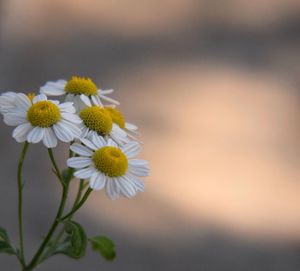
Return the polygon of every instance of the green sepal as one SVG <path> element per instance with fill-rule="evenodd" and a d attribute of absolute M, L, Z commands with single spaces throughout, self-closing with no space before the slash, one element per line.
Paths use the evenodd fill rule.
<path fill-rule="evenodd" d="M 93 250 L 100 253 L 106 260 L 111 261 L 115 259 L 116 255 L 115 247 L 113 241 L 108 238 L 105 236 L 96 236 L 92 238 L 89 238 L 89 243 L 90 241 Z"/>
<path fill-rule="evenodd" d="M 16 252 L 12 245 L 11 246 L 10 241 L 7 233 L 5 229 L 1 227 L 0 228 L 0 253 L 4 253 L 12 255 L 17 253 Z"/>
<path fill-rule="evenodd" d="M 68 185 L 71 180 L 73 177 L 73 171 L 75 171 L 71 168 L 65 168 L 67 169 L 63 169 L 61 173 L 62 179 L 64 185 Z"/>

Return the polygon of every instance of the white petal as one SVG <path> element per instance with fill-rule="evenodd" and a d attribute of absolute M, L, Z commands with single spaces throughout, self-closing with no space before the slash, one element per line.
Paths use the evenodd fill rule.
<path fill-rule="evenodd" d="M 129 142 L 129 140 L 127 136 L 126 132 L 125 132 L 121 129 L 120 129 L 118 125 L 114 124 L 113 123 L 113 127 L 112 130 L 110 134 L 111 138 L 115 141 L 120 145 L 124 145 L 124 144 Z"/>
<path fill-rule="evenodd" d="M 98 90 L 99 95 L 100 94 L 103 94 L 104 95 L 113 93 L 115 91 L 113 89 L 109 89 L 107 90 Z"/>
<path fill-rule="evenodd" d="M 88 147 L 93 150 L 97 150 L 98 148 L 89 140 L 85 138 L 80 138 L 81 142 Z"/>
<path fill-rule="evenodd" d="M 87 127 L 83 125 L 79 125 L 79 128 L 80 126 L 82 131 L 80 137 L 81 138 L 87 138 L 90 131 Z"/>
<path fill-rule="evenodd" d="M 99 136 L 98 133 L 92 130 L 89 130 L 89 131 L 86 138 L 88 138 L 92 143 L 92 138 L 96 136 Z"/>
<path fill-rule="evenodd" d="M 115 142 L 111 139 L 109 138 L 107 142 L 107 146 L 119 147 L 118 146 L 116 143 L 117 142 Z"/>
<path fill-rule="evenodd" d="M 76 168 L 83 168 L 87 166 L 91 165 L 92 160 L 90 159 L 92 158 L 84 157 L 72 157 L 67 160 L 67 164 L 69 167 Z"/>
<path fill-rule="evenodd" d="M 122 146 L 128 142 L 130 140 L 126 140 L 125 142 L 121 140 L 113 134 L 110 134 L 110 136 L 113 140 L 115 142 L 116 146 Z"/>
<path fill-rule="evenodd" d="M 73 140 L 74 138 L 78 138 L 80 136 L 81 132 L 80 128 L 73 124 L 65 120 L 61 120 L 53 126 L 54 130 L 54 131 L 59 139 L 64 142 L 69 142 Z"/>
<path fill-rule="evenodd" d="M 73 140 L 74 138 L 74 137 L 71 131 L 70 131 L 59 122 L 60 123 L 56 123 L 58 124 L 53 125 L 53 129 L 56 135 L 61 141 L 65 142 L 69 142 Z"/>
<path fill-rule="evenodd" d="M 105 180 L 106 180 L 105 176 L 101 173 L 99 172 L 95 172 L 91 177 L 89 183 L 90 188 L 95 189 L 93 190 L 98 190 L 102 189 L 105 185 Z"/>
<path fill-rule="evenodd" d="M 125 145 L 125 146 L 121 148 L 124 153 L 125 153 L 128 158 L 132 158 L 136 156 L 140 152 L 141 148 L 140 144 L 138 142 L 134 141 L 130 141 L 130 142 Z"/>
<path fill-rule="evenodd" d="M 73 138 L 79 138 L 81 134 L 81 129 L 76 125 L 70 122 L 65 120 L 61 120 L 60 123 L 66 127 L 66 128 L 72 132 L 73 136 Z"/>
<path fill-rule="evenodd" d="M 51 81 L 47 82 L 45 85 L 40 88 L 40 92 L 47 95 L 52 96 L 59 96 L 65 94 L 64 88 L 66 84 L 66 81 L 64 80 L 59 80 L 55 82 Z"/>
<path fill-rule="evenodd" d="M 26 115 L 26 113 L 24 112 L 21 112 L 17 113 L 6 113 L 4 116 L 4 120 L 5 124 L 9 125 L 10 126 L 17 126 L 27 122 Z"/>
<path fill-rule="evenodd" d="M 87 106 L 92 106 L 90 101 L 89 97 L 83 94 L 82 95 L 81 93 L 80 98 Z"/>
<path fill-rule="evenodd" d="M 78 112 L 87 107 L 87 105 L 83 102 L 82 101 L 80 98 L 80 96 L 76 95 L 71 95 L 73 96 L 72 100 L 70 97 L 70 101 L 73 101 L 74 105 L 74 106 L 77 111 Z"/>
<path fill-rule="evenodd" d="M 27 141 L 30 143 L 37 143 L 41 141 L 44 135 L 44 129 L 40 127 L 35 127 L 28 133 L 27 137 Z"/>
<path fill-rule="evenodd" d="M 54 86 L 61 88 L 64 88 L 67 82 L 66 80 L 62 79 L 55 81 L 51 81 L 47 82 L 49 85 Z"/>
<path fill-rule="evenodd" d="M 76 177 L 80 179 L 84 179 L 89 178 L 93 175 L 92 174 L 97 170 L 93 167 L 89 167 L 87 168 L 81 169 L 75 172 L 74 175 Z"/>
<path fill-rule="evenodd" d="M 73 102 L 65 102 L 58 105 L 58 106 L 60 109 L 62 113 L 75 113 L 76 111 L 75 107 L 73 106 Z"/>
<path fill-rule="evenodd" d="M 139 166 L 141 165 L 148 166 L 148 162 L 146 160 L 140 159 L 130 159 L 129 162 L 130 165 L 135 165 Z"/>
<path fill-rule="evenodd" d="M 113 125 L 113 129 L 112 130 L 117 136 L 126 138 L 127 135 L 125 131 L 119 127 L 120 126 L 114 123 Z"/>
<path fill-rule="evenodd" d="M 0 112 L 2 113 L 6 113 L 11 109 L 12 109 L 16 107 L 15 102 L 14 102 L 17 95 L 17 93 L 11 92 L 4 92 L 0 97 Z"/>
<path fill-rule="evenodd" d="M 47 85 L 45 86 L 40 88 L 40 93 L 51 96 L 59 96 L 65 94 L 65 93 L 64 89 L 55 88 L 51 86 Z"/>
<path fill-rule="evenodd" d="M 92 95 L 91 98 L 94 105 L 103 106 L 103 105 L 99 97 L 95 95 Z"/>
<path fill-rule="evenodd" d="M 82 156 L 87 156 L 89 157 L 93 155 L 93 151 L 92 151 L 88 148 L 78 143 L 75 143 L 71 145 L 70 148 L 73 152 Z"/>
<path fill-rule="evenodd" d="M 75 106 L 76 110 L 81 111 L 82 105 L 80 104 L 84 104 L 85 105 L 81 100 L 79 96 L 74 95 L 73 101 L 74 103 L 74 108 Z"/>
<path fill-rule="evenodd" d="M 132 135 L 133 134 L 127 133 L 127 136 L 133 140 L 139 142 L 141 144 L 142 144 L 142 140 L 141 142 L 137 137 Z M 134 132 L 135 134 L 139 134 L 140 133 Z M 131 130 L 130 132 L 132 132 Z"/>
<path fill-rule="evenodd" d="M 40 101 L 47 101 L 47 96 L 44 94 L 40 94 L 36 96 L 32 99 L 32 103 L 34 104 Z"/>
<path fill-rule="evenodd" d="M 145 188 L 145 185 L 143 181 L 137 178 L 137 177 L 127 173 L 123 178 L 124 178 L 134 186 L 137 191 L 143 192 Z"/>
<path fill-rule="evenodd" d="M 82 121 L 78 115 L 71 113 L 61 113 L 62 118 L 73 123 L 78 124 L 82 123 Z"/>
<path fill-rule="evenodd" d="M 44 128 L 44 134 L 43 141 L 44 145 L 48 148 L 53 148 L 57 146 L 57 139 L 52 129 L 53 128 Z"/>
<path fill-rule="evenodd" d="M 147 162 L 143 160 L 137 159 L 135 160 L 139 160 L 144 162 L 140 162 L 132 161 L 135 159 L 132 159 L 128 161 L 128 171 L 134 175 L 142 177 L 145 177 L 149 175 L 149 166 Z"/>
<path fill-rule="evenodd" d="M 135 125 L 131 123 L 126 122 L 125 124 L 125 128 L 129 130 L 134 131 L 138 130 L 138 127 Z"/>
<path fill-rule="evenodd" d="M 113 200 L 117 199 L 119 196 L 120 191 L 119 188 L 115 182 L 112 178 L 108 178 L 106 177 L 107 181 L 106 179 L 106 193 L 109 198 Z"/>
<path fill-rule="evenodd" d="M 94 134 L 92 137 L 92 141 L 97 148 L 100 148 L 106 145 L 106 141 L 105 140 L 102 136 L 96 135 Z"/>
<path fill-rule="evenodd" d="M 26 141 L 28 132 L 33 128 L 30 123 L 26 123 L 18 126 L 14 129 L 13 134 L 12 134 L 14 138 L 15 138 L 18 143 Z"/>
<path fill-rule="evenodd" d="M 17 94 L 16 92 L 8 91 L 9 92 L 5 92 L 1 94 L 0 99 L 4 98 L 10 100 L 8 101 L 12 101 L 16 98 Z"/>
<path fill-rule="evenodd" d="M 136 135 L 140 135 L 141 134 L 138 130 L 138 127 L 135 125 L 131 123 L 127 122 L 125 122 L 125 130 L 132 133 Z"/>
<path fill-rule="evenodd" d="M 16 96 L 14 101 L 16 105 L 16 108 L 23 109 L 21 110 L 27 111 L 30 106 L 31 106 L 31 102 L 28 97 L 24 94 L 22 93 L 18 93 L 17 96 Z"/>
<path fill-rule="evenodd" d="M 117 105 L 121 104 L 119 102 L 115 100 L 104 95 L 100 94 L 100 98 L 113 104 Z"/>
<path fill-rule="evenodd" d="M 120 193 L 121 191 L 122 195 L 128 198 L 131 198 L 135 196 L 137 191 L 136 190 L 134 186 L 124 178 L 120 177 L 115 179 L 117 179 L 117 181 L 116 181 L 120 188 Z"/>
<path fill-rule="evenodd" d="M 57 100 L 50 100 L 50 102 L 51 102 L 57 106 L 61 103 Z"/>

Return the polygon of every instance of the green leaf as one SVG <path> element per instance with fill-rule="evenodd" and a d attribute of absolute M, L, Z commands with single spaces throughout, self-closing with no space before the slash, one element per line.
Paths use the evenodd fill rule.
<path fill-rule="evenodd" d="M 10 244 L 4 241 L 0 240 L 0 253 L 13 254 L 15 254 L 15 250 L 12 248 Z"/>
<path fill-rule="evenodd" d="M 116 256 L 115 247 L 113 242 L 108 238 L 104 236 L 96 236 L 94 237 L 89 239 L 90 242 L 93 250 L 99 252 L 106 260 L 113 261 Z"/>
<path fill-rule="evenodd" d="M 7 233 L 5 229 L 1 227 L 0 228 L 0 253 L 15 254 L 16 254 L 15 250 L 14 249 L 10 243 L 10 241 Z"/>
<path fill-rule="evenodd" d="M 5 240 L 3 241 L 9 242 L 9 238 L 5 229 L 1 227 L 0 228 L 0 239 Z"/>
<path fill-rule="evenodd" d="M 78 259 L 84 256 L 86 251 L 87 243 L 87 237 L 84 230 L 81 225 L 76 222 L 72 221 L 70 221 L 65 224 L 65 232 L 67 235 L 66 239 L 61 243 L 59 243 L 55 249 L 52 254 L 63 254 L 75 259 Z"/>

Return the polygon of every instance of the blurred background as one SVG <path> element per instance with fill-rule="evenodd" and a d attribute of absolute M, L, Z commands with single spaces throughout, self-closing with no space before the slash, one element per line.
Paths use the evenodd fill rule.
<path fill-rule="evenodd" d="M 93 193 L 87 204 L 75 218 L 84 225 L 90 236 L 101 234 L 111 237 L 115 242 L 118 254 L 117 259 L 111 263 L 106 262 L 98 255 L 90 251 L 85 258 L 77 262 L 63 256 L 54 257 L 38 269 L 42 271 L 59 270 L 224 270 L 278 270 L 287 271 L 300 269 L 300 82 L 300 0 L 138 0 L 111 1 L 91 0 L 0 0 L 0 91 L 36 92 L 47 80 L 67 79 L 73 75 L 90 76 L 101 88 L 115 88 L 114 98 L 118 99 L 128 120 L 137 124 L 142 132 L 143 149 L 142 157 L 150 161 L 152 175 L 146 179 L 146 191 L 133 199 L 108 200 L 103 192 Z M 60 194 L 59 184 L 49 172 L 50 167 L 46 149 L 39 145 L 31 146 L 25 166 L 25 222 L 27 257 L 36 249 L 54 216 Z M 15 170 L 21 148 L 11 137 L 12 129 L 0 123 L 1 194 L 0 201 L 1 225 L 8 229 L 13 240 L 17 241 L 17 194 Z M 19 270 L 15 258 L 0 255 L 1 270 Z M 68 146 L 62 144 L 55 150 L 61 167 L 65 167 Z"/>

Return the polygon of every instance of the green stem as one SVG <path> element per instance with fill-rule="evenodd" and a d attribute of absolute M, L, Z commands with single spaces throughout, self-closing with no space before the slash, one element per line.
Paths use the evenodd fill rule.
<path fill-rule="evenodd" d="M 60 205 L 54 221 L 45 238 L 38 250 L 29 264 L 24 270 L 29 271 L 31 271 L 37 264 L 39 260 L 39 259 L 48 243 L 49 242 L 59 223 L 59 219 L 61 216 L 63 212 L 64 207 L 66 202 L 68 189 L 69 188 L 63 187 L 63 191 Z"/>
<path fill-rule="evenodd" d="M 79 202 L 71 211 L 64 216 L 59 219 L 59 221 L 61 221 L 65 220 L 73 215 L 76 211 L 82 207 L 82 206 L 86 201 L 93 190 L 90 188 L 87 189 L 87 190 L 80 201 Z"/>
<path fill-rule="evenodd" d="M 53 166 L 55 170 L 55 173 L 62 185 L 64 186 L 64 183 L 59 169 L 57 165 L 54 157 L 53 152 L 51 148 L 48 148 L 48 153 Z"/>
<path fill-rule="evenodd" d="M 20 251 L 20 255 L 19 255 L 21 263 L 24 265 L 25 263 L 24 250 L 23 231 L 23 192 L 22 173 L 23 166 L 24 160 L 29 146 L 29 142 L 25 142 L 21 153 L 18 165 L 17 177 L 18 185 L 18 223 L 19 237 Z"/>
<path fill-rule="evenodd" d="M 72 207 L 72 209 L 77 205 L 80 200 L 80 198 L 81 198 L 84 187 L 84 181 L 82 178 L 79 183 L 79 187 L 78 190 L 74 203 Z"/>
<path fill-rule="evenodd" d="M 51 256 L 51 254 L 58 243 L 62 237 L 65 231 L 64 228 L 62 228 L 53 242 L 53 243 L 46 253 L 45 254 L 40 261 L 41 262 L 45 260 L 49 257 Z M 83 190 L 85 187 L 84 181 L 85 180 L 81 179 L 79 185 L 77 194 L 75 200 L 71 209 L 72 211 L 78 203 L 81 197 Z M 71 216 L 67 219 L 69 220 L 73 217 Z"/>
<path fill-rule="evenodd" d="M 22 270 L 25 271 L 30 271 L 34 269 L 39 262 L 39 260 L 43 252 L 51 238 L 56 229 L 59 224 L 59 220 L 63 213 L 64 208 L 66 203 L 68 191 L 69 186 L 64 184 L 63 181 L 60 171 L 55 161 L 53 154 L 52 149 L 48 149 L 48 153 L 53 166 L 56 172 L 56 174 L 60 181 L 61 182 L 63 191 L 62 190 L 62 195 L 58 211 L 54 220 L 44 240 L 40 246 L 36 253 L 28 265 Z"/>

